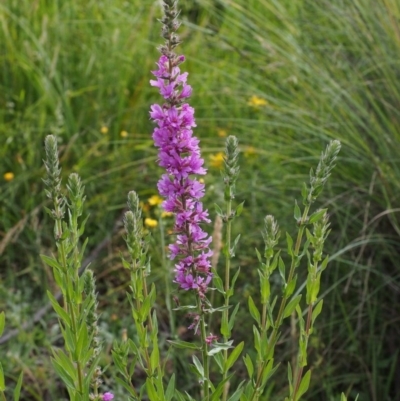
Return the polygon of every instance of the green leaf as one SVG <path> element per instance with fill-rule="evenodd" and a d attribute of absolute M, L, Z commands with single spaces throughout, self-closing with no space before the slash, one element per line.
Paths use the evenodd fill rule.
<path fill-rule="evenodd" d="M 302 379 L 298 390 L 297 392 L 295 401 L 296 401 L 300 400 L 301 396 L 307 391 L 310 383 L 311 374 L 311 370 L 308 370 L 307 372 Z"/>
<path fill-rule="evenodd" d="M 245 382 L 246 381 L 242 381 L 239 385 L 234 393 L 229 397 L 228 401 L 238 401 L 240 398 L 244 389 L 243 385 Z"/>
<path fill-rule="evenodd" d="M 300 222 L 301 218 L 301 211 L 298 205 L 296 200 L 295 199 L 294 215 L 295 220 L 298 222 Z"/>
<path fill-rule="evenodd" d="M 254 325 L 253 325 L 254 343 L 255 348 L 260 356 L 261 353 L 261 343 L 260 334 L 256 326 Z"/>
<path fill-rule="evenodd" d="M 252 379 L 254 371 L 254 366 L 251 358 L 248 353 L 243 359 L 248 373 L 250 379 Z"/>
<path fill-rule="evenodd" d="M 63 269 L 62 267 L 54 257 L 50 257 L 46 255 L 42 254 L 40 256 L 43 262 L 50 266 L 51 267 L 62 271 Z"/>
<path fill-rule="evenodd" d="M 268 300 L 270 296 L 270 284 L 269 280 L 260 269 L 258 271 L 260 278 L 261 301 L 263 305 L 264 304 L 267 303 Z"/>
<path fill-rule="evenodd" d="M 287 368 L 288 376 L 289 390 L 289 394 L 292 395 L 293 393 L 293 379 L 292 370 L 290 362 L 288 362 L 288 370 Z"/>
<path fill-rule="evenodd" d="M 73 378 L 72 378 L 64 367 L 54 359 L 52 357 L 52 362 L 54 369 L 58 375 L 67 387 L 72 390 L 75 390 L 76 388 Z"/>
<path fill-rule="evenodd" d="M 220 397 L 222 393 L 226 383 L 230 380 L 233 375 L 234 374 L 230 375 L 220 382 L 217 387 L 213 392 L 212 390 L 211 401 L 216 401 L 220 400 Z"/>
<path fill-rule="evenodd" d="M 16 386 L 13 393 L 13 397 L 14 401 L 19 401 L 22 384 L 23 378 L 23 372 L 21 372 L 19 376 L 19 378 Z"/>
<path fill-rule="evenodd" d="M 242 213 L 244 208 L 244 205 L 245 201 L 244 201 L 238 205 L 236 209 L 236 212 L 235 213 L 238 218 Z"/>
<path fill-rule="evenodd" d="M 76 356 L 77 360 L 82 361 L 83 358 L 87 352 L 89 345 L 88 333 L 86 324 L 82 324 L 79 329 L 79 333 L 77 342 L 76 347 Z"/>
<path fill-rule="evenodd" d="M 166 401 L 170 401 L 172 398 L 174 394 L 175 390 L 175 374 L 172 374 L 172 375 L 168 384 L 165 394 Z"/>
<path fill-rule="evenodd" d="M 228 319 L 227 314 L 224 313 L 222 316 L 221 327 L 220 331 L 222 335 L 223 336 L 227 338 L 231 337 L 230 336 L 230 332 Z"/>
<path fill-rule="evenodd" d="M 193 354 L 192 358 L 194 365 L 196 369 L 200 376 L 200 377 L 204 378 L 204 369 L 201 363 L 198 358 L 194 355 Z"/>
<path fill-rule="evenodd" d="M 235 284 L 240 273 L 240 266 L 235 273 L 232 279 L 231 284 L 231 286 L 232 292 L 235 286 Z"/>
<path fill-rule="evenodd" d="M 302 190 L 301 192 L 303 200 L 303 204 L 306 205 L 308 204 L 307 197 L 308 199 L 308 190 L 307 185 L 304 181 L 303 183 Z"/>
<path fill-rule="evenodd" d="M 151 369 L 154 372 L 158 366 L 159 364 L 159 350 L 158 345 L 156 341 L 154 341 L 153 344 L 153 348 L 150 359 Z"/>
<path fill-rule="evenodd" d="M 329 261 L 329 256 L 326 256 L 324 260 L 323 261 L 320 266 L 320 270 L 321 272 L 325 270 Z"/>
<path fill-rule="evenodd" d="M 225 371 L 227 372 L 234 364 L 240 355 L 242 351 L 244 346 L 244 342 L 242 340 L 242 342 L 238 344 L 230 354 L 225 364 Z"/>
<path fill-rule="evenodd" d="M 288 250 L 288 254 L 291 256 L 294 256 L 293 247 L 293 240 L 289 233 L 287 231 L 286 233 L 286 237 Z"/>
<path fill-rule="evenodd" d="M 296 274 L 288 284 L 287 282 L 287 285 L 285 289 L 285 296 L 288 297 L 292 295 L 295 289 L 297 280 L 297 276 Z"/>
<path fill-rule="evenodd" d="M 273 368 L 274 360 L 275 359 L 270 359 L 267 365 L 262 374 L 262 383 L 261 387 L 264 387 L 268 380 L 272 377 L 279 367 L 280 365 L 280 363 L 276 364 L 275 368 L 274 366 Z"/>
<path fill-rule="evenodd" d="M 5 325 L 5 315 L 4 311 L 0 313 L 0 337 L 1 337 L 4 331 Z"/>
<path fill-rule="evenodd" d="M 180 392 L 176 389 L 175 390 L 175 397 L 176 397 L 178 401 L 186 401 L 186 400 L 182 393 Z"/>
<path fill-rule="evenodd" d="M 214 359 L 216 362 L 219 368 L 220 373 L 223 374 L 224 370 L 224 359 L 222 353 L 219 352 L 213 355 Z M 210 353 L 207 354 L 210 355 Z"/>
<path fill-rule="evenodd" d="M 51 293 L 51 292 L 47 290 L 47 294 L 52 305 L 55 311 L 60 318 L 64 322 L 67 327 L 71 327 L 71 322 L 70 317 L 64 309 L 60 306 L 58 302 Z"/>
<path fill-rule="evenodd" d="M 343 392 L 341 395 L 341 400 L 339 401 L 347 401 L 347 398 Z"/>
<path fill-rule="evenodd" d="M 302 297 L 302 295 L 300 294 L 298 295 L 293 297 L 290 301 L 286 306 L 284 310 L 283 317 L 284 318 L 290 316 L 295 309 L 296 307 L 299 303 Z"/>
<path fill-rule="evenodd" d="M 220 343 L 216 342 L 212 344 L 213 348 L 208 352 L 208 355 L 211 356 L 216 354 L 223 350 L 226 350 L 234 347 L 232 346 L 233 340 L 230 340 L 225 343 Z"/>
<path fill-rule="evenodd" d="M 258 261 L 262 264 L 262 257 L 260 253 L 256 247 L 255 249 Z"/>
<path fill-rule="evenodd" d="M 256 306 L 255 305 L 253 300 L 251 296 L 249 296 L 248 301 L 249 309 L 250 313 L 253 318 L 257 322 L 260 327 L 261 324 L 261 319 L 260 314 Z"/>
<path fill-rule="evenodd" d="M 173 340 L 168 340 L 168 344 L 169 343 L 173 346 L 180 349 L 189 349 L 200 350 L 201 348 L 197 345 L 193 343 L 183 341 L 178 339 L 178 340 L 171 341 Z"/>
<path fill-rule="evenodd" d="M 309 219 L 309 223 L 312 224 L 319 221 L 324 215 L 327 211 L 329 209 L 322 209 L 318 210 L 311 215 Z"/>
<path fill-rule="evenodd" d="M 149 397 L 150 401 L 159 401 L 159 397 L 158 396 L 151 378 L 147 378 L 146 381 L 146 387 L 147 393 Z"/>
<path fill-rule="evenodd" d="M 240 303 L 238 303 L 235 307 L 230 317 L 228 327 L 230 331 L 231 331 L 234 325 L 236 315 L 239 309 Z"/>
<path fill-rule="evenodd" d="M 125 390 L 129 393 L 132 398 L 137 399 L 137 395 L 136 394 L 127 382 L 118 377 L 115 377 L 116 382 L 120 384 L 121 386 L 125 388 Z"/>
<path fill-rule="evenodd" d="M 280 275 L 284 284 L 286 284 L 285 267 L 285 265 L 282 258 L 280 256 L 279 259 L 279 263 L 278 261 L 279 271 Z"/>
<path fill-rule="evenodd" d="M 215 210 L 217 215 L 218 215 L 222 218 L 224 218 L 224 214 L 221 208 L 216 204 L 214 204 Z"/>
<path fill-rule="evenodd" d="M 213 286 L 214 284 L 216 288 L 221 294 L 225 294 L 225 292 L 223 282 L 219 275 L 218 274 L 216 270 L 217 269 L 212 269 L 213 275 Z"/>
<path fill-rule="evenodd" d="M 322 310 L 323 304 L 323 300 L 321 299 L 316 305 L 312 313 L 312 322 L 311 326 L 313 326 L 314 322 L 321 312 Z"/>
<path fill-rule="evenodd" d="M 5 391 L 5 386 L 4 373 L 3 368 L 1 362 L 0 363 L 0 391 Z"/>

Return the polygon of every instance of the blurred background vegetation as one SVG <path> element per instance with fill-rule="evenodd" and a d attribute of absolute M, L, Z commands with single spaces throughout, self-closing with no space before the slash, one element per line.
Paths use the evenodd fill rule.
<path fill-rule="evenodd" d="M 190 103 L 196 108 L 197 128 L 209 173 L 206 178 L 208 207 L 222 200 L 220 169 L 225 135 L 237 135 L 242 151 L 237 201 L 245 200 L 245 211 L 234 228 L 243 235 L 234 263 L 243 269 L 236 299 L 246 305 L 246 296 L 256 293 L 257 281 L 255 247 L 262 248 L 262 219 L 267 214 L 274 214 L 283 229 L 294 232 L 293 207 L 295 198 L 300 199 L 300 187 L 330 139 L 339 139 L 343 146 L 339 162 L 317 207 L 329 207 L 332 230 L 327 247 L 332 260 L 323 278 L 324 308 L 311 343 L 312 384 L 305 400 L 337 400 L 342 390 L 352 399 L 379 401 L 400 400 L 399 340 L 400 336 L 399 261 L 400 243 L 400 1 L 390 0 L 181 0 L 183 27 L 181 52 L 188 56 L 184 67 L 195 90 Z M 157 91 L 148 84 L 158 56 L 161 8 L 156 0 L 3 0 L 0 5 L 0 260 L 0 310 L 6 311 L 8 329 L 19 328 L 47 303 L 45 288 L 56 291 L 51 272 L 41 261 L 38 254 L 53 252 L 52 223 L 44 211 L 46 200 L 43 190 L 43 140 L 48 133 L 58 135 L 64 177 L 78 171 L 86 185 L 88 219 L 86 234 L 90 239 L 87 251 L 97 278 L 105 350 L 103 365 L 111 364 L 110 351 L 112 340 L 131 327 L 125 296 L 127 274 L 120 263 L 120 253 L 125 251 L 122 229 L 118 225 L 128 190 L 136 190 L 143 201 L 146 217 L 157 218 L 158 208 L 147 201 L 156 193 L 156 183 L 160 174 L 151 140 L 152 126 L 148 117 L 149 104 L 161 101 Z M 62 400 L 64 396 L 49 362 L 49 346 L 61 344 L 55 318 L 50 311 L 0 345 L 0 355 L 11 388 L 20 371 L 24 370 L 24 400 Z M 170 279 L 160 246 L 164 232 L 172 222 L 167 220 L 152 229 L 153 277 L 161 300 L 157 307 L 163 339 L 177 334 L 188 337 L 184 315 L 173 321 L 168 314 L 164 283 Z M 280 400 L 286 388 L 286 374 L 276 375 L 264 400 Z M 290 328 L 281 338 L 279 359 L 285 364 L 293 356 Z M 177 356 L 174 367 L 187 389 L 196 384 L 187 374 L 187 358 Z M 236 338 L 246 337 L 252 324 L 244 305 L 238 316 Z M 115 389 L 117 399 L 123 399 L 123 392 L 115 386 L 112 367 L 108 366 L 106 386 Z"/>

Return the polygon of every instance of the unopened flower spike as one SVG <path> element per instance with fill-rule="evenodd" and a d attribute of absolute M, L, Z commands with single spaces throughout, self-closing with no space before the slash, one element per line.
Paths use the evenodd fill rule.
<path fill-rule="evenodd" d="M 194 117 L 194 109 L 185 101 L 192 93 L 192 87 L 187 84 L 187 72 L 181 73 L 179 66 L 186 58 L 181 55 L 176 55 L 173 50 L 181 41 L 175 32 L 178 28 L 176 0 L 167 0 L 163 2 L 164 11 L 162 35 L 166 40 L 165 44 L 160 47 L 161 56 L 157 64 L 158 68 L 152 72 L 156 79 L 150 81 L 151 85 L 158 88 L 160 93 L 165 100 L 164 104 L 155 104 L 151 106 L 150 117 L 156 124 L 153 135 L 154 144 L 159 150 L 158 157 L 159 165 L 167 171 L 158 182 L 158 189 L 161 196 L 165 198 L 163 205 L 164 211 L 175 213 L 175 220 L 174 231 L 177 236 L 176 242 L 169 246 L 171 260 L 176 260 L 175 267 L 175 281 L 183 290 L 195 290 L 202 300 L 204 297 L 212 277 L 210 260 L 212 253 L 209 247 L 212 238 L 201 228 L 201 223 L 209 223 L 208 211 L 203 209 L 203 205 L 200 199 L 204 196 L 204 184 L 194 176 L 207 174 L 201 157 L 198 139 L 193 134 L 193 129 L 196 125 Z"/>

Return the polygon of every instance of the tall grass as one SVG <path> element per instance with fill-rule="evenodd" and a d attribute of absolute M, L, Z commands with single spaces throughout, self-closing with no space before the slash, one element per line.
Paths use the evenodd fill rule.
<path fill-rule="evenodd" d="M 342 159 L 324 199 L 332 212 L 333 242 L 331 254 L 333 261 L 324 283 L 329 314 L 319 321 L 318 339 L 313 345 L 315 382 L 309 400 L 334 400 L 342 390 L 366 400 L 399 400 L 400 389 L 396 388 L 398 346 L 399 272 L 397 265 L 399 245 L 399 98 L 400 6 L 396 0 L 283 0 L 208 0 L 184 3 L 184 44 L 198 123 L 197 134 L 201 139 L 206 156 L 222 150 L 224 132 L 240 136 L 243 150 L 241 183 L 238 181 L 238 199 L 247 201 L 241 224 L 254 227 L 254 235 L 240 246 L 237 262 L 247 271 L 242 279 L 243 294 L 252 294 L 252 282 L 243 279 L 255 273 L 253 255 L 261 225 L 261 216 L 273 212 L 281 222 L 291 217 L 295 189 L 305 166 L 316 160 L 328 139 L 337 138 L 343 143 Z M 7 302 L 16 326 L 42 304 L 43 282 L 52 287 L 51 278 L 37 256 L 50 246 L 47 217 L 36 206 L 43 201 L 42 190 L 41 148 L 46 133 L 60 135 L 64 175 L 76 170 L 84 178 L 91 216 L 87 228 L 91 249 L 109 234 L 122 209 L 127 190 L 136 189 L 144 199 L 155 192 L 155 151 L 151 148 L 148 109 L 152 99 L 148 82 L 156 53 L 158 4 L 153 0 L 52 1 L 4 0 L 0 5 L 0 138 L 1 174 L 12 170 L 15 180 L 0 183 L 0 245 L 1 287 L 0 308 Z M 117 255 L 122 242 L 118 234 L 95 262 L 101 283 L 107 280 L 107 300 L 99 300 L 117 312 L 124 280 Z M 12 341 L 10 366 L 31 370 L 42 351 L 59 337 L 46 327 L 47 320 L 31 332 L 22 334 L 26 347 Z M 42 376 L 32 374 L 31 399 L 43 400 L 57 394 L 57 389 L 44 391 L 47 372 L 45 358 L 39 358 L 44 365 Z M 123 319 L 113 320 L 109 312 L 103 314 L 105 335 L 112 339 L 124 325 Z M 211 195 L 214 181 L 219 179 L 218 169 L 210 164 L 209 185 Z M 249 101 L 253 95 L 266 101 L 257 106 Z M 284 337 L 284 352 L 290 353 L 289 336 Z M 243 332 L 236 335 L 246 335 L 247 316 L 243 316 Z"/>

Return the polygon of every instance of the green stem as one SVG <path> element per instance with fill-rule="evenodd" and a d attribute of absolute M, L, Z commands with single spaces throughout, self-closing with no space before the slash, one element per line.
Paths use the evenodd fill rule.
<path fill-rule="evenodd" d="M 209 399 L 209 366 L 208 349 L 206 341 L 207 334 L 206 331 L 205 316 L 201 306 L 201 299 L 198 300 L 199 306 L 200 325 L 200 329 L 202 348 L 202 355 L 204 372 L 203 391 L 203 400 L 208 401 Z"/>
<path fill-rule="evenodd" d="M 71 294 L 70 292 L 71 286 L 66 257 L 65 245 L 63 240 L 61 240 L 59 249 L 60 253 L 61 261 L 63 267 L 66 280 L 66 292 L 65 290 L 67 312 L 71 315 L 72 330 L 75 337 L 77 343 L 77 329 L 75 312 Z M 83 395 L 83 377 L 82 368 L 80 362 L 76 360 L 78 373 L 78 391 Z M 62 223 L 61 219 L 56 219 L 57 228 L 57 232 L 60 237 L 63 235 L 62 229 Z M 56 214 L 59 215 L 60 211 L 57 202 L 54 202 Z M 70 356 L 72 356 L 72 359 L 77 359 L 71 354 L 70 352 Z"/>
<path fill-rule="evenodd" d="M 225 281 L 224 285 L 225 295 L 225 300 L 224 305 L 225 309 L 223 311 L 222 321 L 227 327 L 229 323 L 229 310 L 228 310 L 230 298 L 229 289 L 230 291 L 230 277 L 231 257 L 230 253 L 231 245 L 231 224 L 232 202 L 231 198 L 227 201 L 226 216 L 226 245 L 227 253 L 226 251 L 225 272 Z M 222 400 L 226 401 L 227 399 L 229 388 L 229 382 L 224 383 L 223 395 Z M 224 366 L 228 358 L 228 351 L 226 348 L 223 352 Z M 224 381 L 228 375 L 228 371 L 224 370 L 223 377 Z M 229 339 L 228 335 L 224 335 L 224 342 L 226 343 Z M 230 188 L 230 196 L 232 192 L 232 188 Z"/>
<path fill-rule="evenodd" d="M 159 220 L 161 245 L 162 259 L 163 267 L 165 271 L 164 278 L 165 276 L 165 285 L 166 293 L 165 298 L 166 306 L 168 311 L 170 327 L 171 336 L 175 338 L 175 323 L 174 314 L 172 310 L 171 303 L 171 276 L 170 271 L 167 260 L 165 249 L 165 236 L 164 225 L 161 217 Z"/>
<path fill-rule="evenodd" d="M 261 337 L 262 341 L 266 340 L 267 331 L 266 322 L 266 321 L 268 302 L 264 302 L 262 309 L 261 328 Z M 269 273 L 268 273 L 270 265 L 270 258 L 267 258 L 265 266 L 264 273 L 269 279 Z M 258 366 L 258 370 L 257 374 L 259 378 L 262 372 L 262 365 L 261 360 Z"/>
<path fill-rule="evenodd" d="M 301 383 L 302 376 L 303 370 L 303 359 L 302 357 L 298 363 L 298 369 L 296 369 L 296 377 L 294 381 L 293 379 L 293 383 L 295 383 L 293 395 L 291 398 L 291 401 L 295 401 L 296 399 L 297 392 Z M 308 308 L 307 318 L 306 329 L 306 350 L 307 348 L 310 328 L 311 326 L 311 320 L 312 316 L 313 306 L 311 303 Z"/>
<path fill-rule="evenodd" d="M 1 400 L 3 401 L 7 401 L 5 395 L 3 391 L 0 392 L 1 396 Z"/>
<path fill-rule="evenodd" d="M 269 339 L 267 348 L 266 353 L 266 359 L 262 363 L 258 373 L 255 387 L 249 401 L 258 400 L 260 393 L 260 386 L 262 378 L 262 373 L 265 369 L 266 365 L 270 359 L 269 355 L 273 349 L 274 346 L 277 339 L 278 331 L 282 323 L 283 317 L 283 313 L 289 296 L 283 295 L 277 317 L 274 324 L 273 330 Z M 296 266 L 296 260 L 299 254 L 301 244 L 308 216 L 310 205 L 306 205 L 300 224 L 300 225 L 294 250 L 294 255 L 292 258 L 291 265 L 288 278 L 286 283 L 290 283 L 293 278 L 295 272 Z"/>

